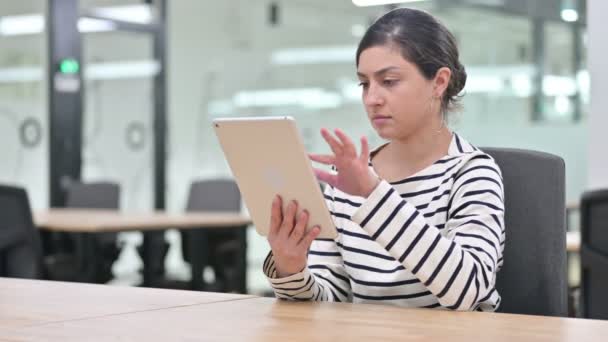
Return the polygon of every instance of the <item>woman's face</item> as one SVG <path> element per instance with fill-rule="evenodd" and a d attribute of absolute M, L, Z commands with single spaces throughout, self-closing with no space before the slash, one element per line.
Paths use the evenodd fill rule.
<path fill-rule="evenodd" d="M 434 81 L 426 79 L 415 65 L 403 58 L 398 49 L 388 46 L 375 46 L 365 49 L 360 55 L 357 73 L 362 87 L 362 98 L 367 113 L 373 127 L 382 138 L 388 140 L 397 140 L 406 139 L 425 127 L 437 123 L 439 118 L 440 102 L 439 98 L 434 98 Z"/>

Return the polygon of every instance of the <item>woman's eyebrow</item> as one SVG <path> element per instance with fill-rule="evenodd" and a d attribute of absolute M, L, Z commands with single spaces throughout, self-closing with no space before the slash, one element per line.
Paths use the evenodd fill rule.
<path fill-rule="evenodd" d="M 383 75 L 384 74 L 390 71 L 396 70 L 400 69 L 396 66 L 389 66 L 384 68 L 383 68 L 374 72 L 373 74 L 377 76 Z M 357 75 L 360 77 L 369 77 L 363 73 L 359 72 L 357 72 Z"/>

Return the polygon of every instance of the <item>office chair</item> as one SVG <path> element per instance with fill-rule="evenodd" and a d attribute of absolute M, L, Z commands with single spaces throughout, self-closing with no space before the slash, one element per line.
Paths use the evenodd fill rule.
<path fill-rule="evenodd" d="M 601 319 L 608 319 L 608 295 L 606 291 L 608 287 L 608 189 L 604 189 L 583 193 L 580 207 L 581 227 L 581 267 L 582 271 L 581 282 L 581 315 L 586 318 Z"/>
<path fill-rule="evenodd" d="M 506 242 L 503 255 L 504 263 L 497 276 L 496 286 L 502 298 L 498 312 L 555 316 L 567 316 L 567 275 L 566 252 L 565 197 L 565 165 L 562 158 L 547 153 L 525 150 L 501 148 L 481 148 L 493 157 L 502 171 L 505 196 L 505 228 Z"/>
<path fill-rule="evenodd" d="M 34 224 L 27 194 L 25 190 L 21 188 L 12 186 L 0 185 L 0 277 L 8 277 L 38 279 L 42 277 L 41 253 L 40 237 Z"/>
<path fill-rule="evenodd" d="M 117 243 L 118 233 L 109 233 L 53 233 L 54 247 L 55 251 L 45 257 L 45 263 L 50 279 L 61 280 L 82 281 L 100 283 L 105 283 L 113 278 L 111 267 L 120 254 L 120 248 Z M 81 183 L 77 181 L 68 187 L 66 197 L 66 208 L 93 209 L 119 210 L 120 186 L 114 183 L 107 182 Z M 83 251 L 91 256 L 85 260 L 76 260 L 86 258 L 78 253 L 91 244 L 94 251 Z M 84 271 L 76 265 L 93 261 L 96 265 L 84 265 Z"/>
<path fill-rule="evenodd" d="M 68 189 L 66 203 L 66 207 L 71 208 L 84 208 L 119 210 L 120 206 L 120 188 L 118 184 L 109 182 L 94 182 L 92 183 L 74 183 Z M 113 232 L 109 233 L 97 233 L 92 237 L 96 246 L 95 250 L 99 253 L 96 259 L 98 263 L 96 268 L 98 272 L 95 276 L 95 282 L 100 283 L 105 283 L 113 278 L 111 267 L 118 257 L 120 253 L 120 248 L 117 241 L 118 233 Z"/>
<path fill-rule="evenodd" d="M 212 228 L 199 230 L 182 230 L 181 234 L 182 240 L 182 249 L 184 260 L 194 265 L 190 257 L 203 258 L 213 268 L 216 279 L 214 290 L 226 292 L 234 291 L 246 293 L 246 231 L 242 227 L 216 229 Z M 192 183 L 187 203 L 186 211 L 203 211 L 240 212 L 241 206 L 241 196 L 236 183 L 232 180 L 206 180 Z M 202 270 L 193 269 L 193 277 L 202 277 Z M 201 251 L 201 247 L 198 247 L 196 241 L 205 242 L 200 244 L 207 246 L 208 251 Z"/>

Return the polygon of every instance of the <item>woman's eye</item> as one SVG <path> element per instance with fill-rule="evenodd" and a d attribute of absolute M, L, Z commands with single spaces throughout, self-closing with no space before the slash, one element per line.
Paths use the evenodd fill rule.
<path fill-rule="evenodd" d="M 361 81 L 360 83 L 359 81 L 359 86 L 363 88 L 367 88 L 369 83 L 367 82 Z"/>
<path fill-rule="evenodd" d="M 383 80 L 383 84 L 386 86 L 394 86 L 392 85 L 396 84 L 397 80 L 389 79 L 385 80 Z"/>

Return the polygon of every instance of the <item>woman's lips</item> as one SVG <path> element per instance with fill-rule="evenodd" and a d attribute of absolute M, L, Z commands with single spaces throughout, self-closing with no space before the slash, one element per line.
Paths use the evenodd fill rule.
<path fill-rule="evenodd" d="M 385 116 L 377 115 L 378 116 L 374 116 L 372 120 L 375 125 L 382 125 L 388 123 L 388 122 L 393 119 L 389 116 Z"/>

